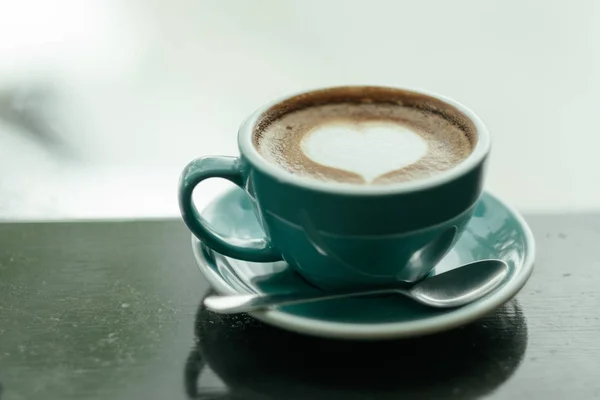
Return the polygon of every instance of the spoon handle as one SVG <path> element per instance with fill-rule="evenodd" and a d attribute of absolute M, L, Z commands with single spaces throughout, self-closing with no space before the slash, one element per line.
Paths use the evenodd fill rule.
<path fill-rule="evenodd" d="M 294 304 L 328 300 L 339 298 L 364 296 L 376 294 L 395 293 L 402 293 L 402 290 L 395 288 L 381 288 L 372 290 L 359 292 L 353 291 L 327 292 L 309 292 L 274 294 L 269 295 L 259 294 L 248 294 L 226 295 L 221 296 L 215 295 L 207 296 L 204 300 L 204 305 L 210 310 L 219 313 L 226 314 L 231 313 L 250 312 L 274 306 L 281 306 Z"/>

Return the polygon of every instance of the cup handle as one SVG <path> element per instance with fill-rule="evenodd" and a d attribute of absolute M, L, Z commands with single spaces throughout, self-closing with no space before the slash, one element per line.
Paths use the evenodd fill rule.
<path fill-rule="evenodd" d="M 206 220 L 198 211 L 193 202 L 192 197 L 193 190 L 203 180 L 211 178 L 223 178 L 228 180 L 243 189 L 243 181 L 239 165 L 239 159 L 234 157 L 218 156 L 200 157 L 190 162 L 183 171 L 179 183 L 179 206 L 184 221 L 192 233 L 205 244 L 214 250 L 226 256 L 253 262 L 270 262 L 282 260 L 280 253 L 265 239 L 244 239 L 225 236 L 214 230 Z"/>

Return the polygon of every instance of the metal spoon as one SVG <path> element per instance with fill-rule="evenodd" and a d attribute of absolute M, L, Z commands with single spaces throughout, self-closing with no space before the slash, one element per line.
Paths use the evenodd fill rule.
<path fill-rule="evenodd" d="M 475 301 L 486 295 L 499 286 L 508 274 L 508 267 L 504 261 L 491 259 L 474 262 L 424 280 L 409 288 L 391 287 L 386 287 L 360 291 L 314 292 L 306 292 L 275 294 L 243 294 L 216 296 L 207 296 L 204 300 L 204 304 L 209 310 L 220 313 L 237 313 L 254 311 L 271 307 L 359 296 L 399 293 L 425 305 L 436 308 L 449 308 L 458 307 Z"/>

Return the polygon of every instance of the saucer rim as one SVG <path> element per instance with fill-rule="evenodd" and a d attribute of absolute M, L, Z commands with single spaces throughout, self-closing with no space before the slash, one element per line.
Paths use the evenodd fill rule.
<path fill-rule="evenodd" d="M 536 252 L 534 236 L 528 224 L 519 212 L 514 208 L 489 191 L 484 192 L 495 200 L 509 212 L 518 223 L 523 231 L 525 240 L 525 256 L 521 267 L 494 293 L 482 299 L 471 304 L 446 313 L 426 318 L 422 320 L 368 324 L 359 324 L 347 322 L 336 322 L 316 320 L 308 317 L 297 316 L 275 309 L 252 312 L 248 315 L 268 324 L 307 335 L 338 339 L 359 340 L 376 340 L 422 336 L 458 327 L 484 316 L 498 307 L 506 303 L 520 291 L 532 274 Z M 235 294 L 239 293 L 225 282 L 212 268 L 206 267 L 210 264 L 199 249 L 198 240 L 192 234 L 192 249 L 199 268 L 210 284 L 220 294 Z"/>

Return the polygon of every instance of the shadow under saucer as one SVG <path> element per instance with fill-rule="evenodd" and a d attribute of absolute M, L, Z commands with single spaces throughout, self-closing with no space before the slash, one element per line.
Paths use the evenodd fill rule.
<path fill-rule="evenodd" d="M 508 379 L 520 364 L 527 347 L 527 326 L 521 309 L 517 301 L 513 299 L 491 314 L 469 325 L 439 334 L 409 339 L 374 342 L 341 341 L 300 335 L 264 324 L 246 315 L 219 315 L 200 307 L 197 314 L 196 327 L 196 346 L 189 355 L 185 376 L 187 393 L 191 398 L 202 399 L 377 399 L 417 398 L 422 399 L 467 399 L 478 398 L 492 391 Z M 205 391 L 198 382 L 198 378 L 207 365 L 227 386 L 219 391 Z"/>

